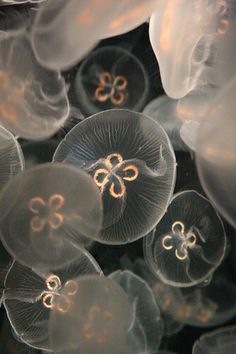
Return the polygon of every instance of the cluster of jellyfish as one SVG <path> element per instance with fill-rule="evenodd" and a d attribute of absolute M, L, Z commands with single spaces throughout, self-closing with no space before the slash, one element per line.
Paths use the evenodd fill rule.
<path fill-rule="evenodd" d="M 0 305 L 5 312 L 4 326 L 10 338 L 3 343 L 0 330 L 0 353 L 7 354 L 209 354 L 236 354 L 236 265 L 228 272 L 236 249 L 235 235 L 236 221 L 236 124 L 234 104 L 236 93 L 236 66 L 234 61 L 236 44 L 236 0 L 0 0 Z M 188 327 L 202 329 L 190 344 L 175 347 L 175 339 Z M 136 47 L 144 42 L 140 28 L 148 33 L 149 41 L 140 56 L 127 41 L 134 40 Z M 158 82 L 159 73 L 162 89 L 157 91 Z M 153 62 L 146 61 L 149 52 Z"/>

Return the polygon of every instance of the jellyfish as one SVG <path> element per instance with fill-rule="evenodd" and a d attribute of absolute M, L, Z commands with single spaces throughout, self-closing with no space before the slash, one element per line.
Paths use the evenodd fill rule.
<path fill-rule="evenodd" d="M 94 274 L 103 275 L 99 266 L 93 258 L 87 251 L 78 249 L 76 259 L 68 265 L 45 273 L 37 273 L 15 261 L 12 265 L 8 273 L 5 281 L 4 300 L 4 304 L 8 318 L 15 333 L 17 338 L 28 345 L 38 349 L 51 350 L 49 338 L 49 319 L 51 311 L 53 311 L 53 302 L 59 291 L 65 286 L 71 286 L 73 279 L 86 274 Z"/>
<path fill-rule="evenodd" d="M 149 81 L 148 76 L 144 67 L 140 60 L 123 48 L 111 46 L 98 49 L 86 58 L 80 66 L 75 79 L 75 89 L 80 108 L 85 114 L 90 115 L 105 110 L 113 108 L 125 108 L 137 111 L 142 109 L 146 102 L 149 91 Z"/>
<path fill-rule="evenodd" d="M 7 130 L 4 127 L 0 126 L 0 165 L 1 169 L 0 184 L 0 192 L 3 188 L 12 177 L 21 172 L 24 168 L 24 157 L 20 146 L 16 138 Z"/>
<path fill-rule="evenodd" d="M 152 118 L 160 124 L 164 129 L 166 131 L 173 146 L 174 150 L 180 151 L 184 151 L 188 150 L 187 147 L 181 138 L 180 134 L 180 130 L 183 122 L 179 118 L 177 112 L 177 107 L 178 101 L 171 99 L 167 96 L 164 95 L 154 99 L 144 108 L 143 113 Z"/>
<path fill-rule="evenodd" d="M 74 280 L 62 289 L 53 302 L 53 310 L 50 315 L 49 327 L 50 331 L 51 347 L 54 354 L 67 354 L 82 353 L 91 354 L 95 352 L 98 354 L 119 354 L 126 340 L 126 336 L 132 320 L 132 311 L 126 294 L 118 284 L 109 278 L 95 275 L 84 275 Z"/>
<path fill-rule="evenodd" d="M 11 5 L 24 4 L 28 3 L 29 4 L 37 4 L 45 1 L 47 0 L 0 0 L 0 6 L 3 5 Z"/>
<path fill-rule="evenodd" d="M 235 57 L 235 5 L 234 1 L 224 0 L 217 0 L 213 2 L 208 0 L 196 0 L 192 1 L 184 0 L 162 0 L 158 3 L 156 12 L 151 16 L 150 25 L 150 39 L 160 67 L 161 77 L 164 89 L 168 96 L 175 98 L 181 98 L 187 95 L 191 91 L 196 89 L 204 92 L 205 89 L 210 89 L 224 85 L 235 73 L 235 68 L 234 61 L 231 59 Z"/>
<path fill-rule="evenodd" d="M 76 0 L 49 0 L 40 6 L 32 31 L 32 44 L 37 58 L 40 63 L 46 67 L 58 70 L 66 69 L 74 65 L 80 60 L 97 44 L 100 39 L 124 33 L 136 27 L 146 21 L 156 7 L 157 0 L 144 0 L 129 1 L 123 0 L 118 2 L 115 0 L 80 0 L 79 2 Z"/>
<path fill-rule="evenodd" d="M 235 77 L 229 84 L 224 87 L 212 103 L 203 120 L 200 125 L 197 141 L 196 154 L 196 161 L 198 173 L 201 183 L 206 193 L 219 211 L 229 223 L 236 227 L 236 202 L 235 204 L 236 192 L 235 166 L 236 160 L 236 145 L 235 134 L 236 128 L 235 111 L 234 107 L 235 103 L 236 81 Z"/>
<path fill-rule="evenodd" d="M 199 340 L 196 341 L 193 347 L 192 354 L 223 354 L 225 353 L 230 354 L 234 354 L 236 350 L 236 326 L 230 326 L 221 328 L 214 331 L 202 335 Z"/>
<path fill-rule="evenodd" d="M 176 164 L 173 150 L 167 135 L 160 125 L 144 115 L 130 111 L 117 109 L 101 112 L 86 119 L 73 128 L 59 145 L 54 155 L 54 162 L 64 162 L 74 164 L 90 173 L 102 196 L 104 213 L 102 229 L 96 239 L 100 242 L 110 244 L 122 244 L 134 241 L 147 234 L 161 218 L 165 212 L 174 189 Z"/>
<path fill-rule="evenodd" d="M 133 316 L 132 325 L 129 330 L 126 343 L 121 351 L 122 354 L 126 353 L 131 354 L 154 353 L 159 348 L 162 336 L 162 322 L 159 309 L 150 287 L 144 280 L 130 271 L 122 271 L 118 270 L 110 274 L 109 277 L 115 281 L 121 286 L 128 296 L 129 302 L 131 304 Z"/>
<path fill-rule="evenodd" d="M 69 113 L 69 106 L 66 89 L 65 82 L 61 75 L 58 72 L 45 69 L 37 62 L 30 45 L 29 39 L 22 29 L 18 31 L 11 31 L 2 33 L 0 37 L 0 123 L 15 135 L 27 139 L 38 140 L 46 138 L 53 135 L 65 122 Z"/>
<path fill-rule="evenodd" d="M 180 287 L 189 287 L 200 283 L 209 278 L 225 257 L 227 242 L 223 224 L 219 216 L 209 201 L 197 192 L 192 190 L 177 193 L 172 200 L 165 215 L 156 227 L 144 240 L 144 250 L 147 263 L 156 276 L 169 285 Z"/>
<path fill-rule="evenodd" d="M 81 236 L 93 237 L 100 229 L 102 221 L 102 201 L 98 188 L 87 173 L 72 166 L 65 164 L 43 164 L 27 170 L 11 179 L 4 189 L 0 197 L 0 209 L 1 213 L 0 226 L 0 234 L 3 244 L 12 257 L 26 266 L 42 270 L 53 268 L 67 264 L 77 257 L 79 242 Z"/>

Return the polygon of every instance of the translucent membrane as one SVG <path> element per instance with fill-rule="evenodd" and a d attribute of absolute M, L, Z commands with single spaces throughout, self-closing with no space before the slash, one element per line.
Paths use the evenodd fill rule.
<path fill-rule="evenodd" d="M 20 146 L 18 142 L 12 134 L 7 130 L 4 127 L 0 126 L 0 172 L 1 170 L 0 177 L 0 191 L 10 179 L 18 173 L 23 170 L 24 166 L 24 159 L 22 151 Z"/>
<path fill-rule="evenodd" d="M 142 0 L 130 1 L 124 0 L 120 1 L 112 0 L 56 0 L 49 0 L 41 6 L 36 18 L 32 35 L 32 41 L 35 52 L 40 63 L 47 67 L 55 69 L 64 69 L 70 67 L 84 57 L 90 49 L 96 45 L 99 39 L 124 33 L 136 27 L 145 21 L 149 17 L 156 7 L 157 0 Z"/>
<path fill-rule="evenodd" d="M 171 99 L 167 96 L 161 96 L 153 100 L 144 108 L 143 113 L 148 116 L 152 118 L 160 124 L 164 129 L 168 135 L 171 142 L 173 146 L 174 150 L 180 151 L 186 151 L 187 147 L 182 140 L 180 134 L 180 130 L 182 123 L 181 119 L 178 117 L 177 108 L 178 101 Z"/>
<path fill-rule="evenodd" d="M 89 56 L 84 61 L 80 66 L 76 76 L 75 89 L 81 110 L 86 114 L 90 115 L 103 110 L 114 108 L 125 108 L 137 111 L 141 110 L 146 102 L 149 89 L 149 80 L 145 69 L 139 59 L 127 51 L 121 48 L 112 46 L 110 47 L 103 47 L 95 51 Z"/>
<path fill-rule="evenodd" d="M 4 189 L 0 197 L 0 212 L 1 218 L 0 222 L 2 242 L 13 258 L 27 266 L 38 269 L 48 269 L 62 266 L 76 258 L 78 251 L 73 245 L 79 244 L 81 236 L 94 237 L 100 230 L 102 219 L 102 203 L 99 191 L 89 175 L 83 171 L 71 166 L 59 164 L 43 164 L 22 173 L 11 179 Z"/>
<path fill-rule="evenodd" d="M 185 191 L 175 195 L 172 200 L 166 213 L 160 222 L 156 227 L 144 240 L 144 248 L 146 260 L 153 272 L 158 277 L 164 282 L 173 286 L 185 287 L 192 286 L 201 282 L 208 278 L 221 263 L 224 257 L 226 250 L 226 237 L 222 221 L 208 200 L 194 191 Z"/>
<path fill-rule="evenodd" d="M 127 296 L 120 286 L 108 278 L 89 275 L 79 278 L 65 286 L 53 303 L 54 308 L 50 317 L 50 334 L 52 349 L 55 354 L 61 353 L 66 354 L 82 353 L 91 354 L 96 352 L 98 354 L 119 354 L 126 340 L 126 335 L 131 323 L 132 317 L 131 310 Z"/>
<path fill-rule="evenodd" d="M 1 0 L 0 2 L 0 6 L 3 5 L 12 5 L 23 4 L 28 3 L 33 4 L 37 4 L 41 2 L 45 1 L 47 0 Z"/>
<path fill-rule="evenodd" d="M 50 314 L 53 310 L 53 302 L 59 291 L 69 284 L 73 279 L 85 274 L 102 274 L 101 269 L 89 253 L 78 249 L 77 252 L 77 259 L 69 264 L 68 266 L 62 267 L 56 270 L 51 270 L 47 273 L 38 274 L 26 267 L 14 261 L 5 281 L 4 304 L 8 318 L 15 333 L 18 339 L 35 348 L 47 350 L 51 350 L 49 339 L 49 318 Z"/>
<path fill-rule="evenodd" d="M 17 32 L 7 32 L 1 33 L 0 40 L 0 123 L 16 135 L 23 138 L 36 140 L 43 139 L 52 135 L 63 125 L 69 114 L 69 107 L 65 84 L 64 80 L 59 72 L 46 70 L 37 62 L 30 45 L 28 38 L 24 34 L 22 30 Z"/>
<path fill-rule="evenodd" d="M 100 113 L 86 119 L 71 130 L 60 144 L 54 155 L 54 161 L 72 163 L 89 172 L 95 183 L 100 189 L 104 208 L 103 229 L 96 238 L 101 242 L 112 244 L 120 244 L 135 241 L 149 232 L 164 214 L 173 192 L 176 166 L 173 150 L 167 135 L 160 125 L 142 114 L 124 110 L 108 110 Z"/>
<path fill-rule="evenodd" d="M 236 81 L 234 78 L 220 93 L 218 97 L 212 103 L 205 117 L 205 119 L 200 126 L 196 152 L 198 173 L 204 189 L 219 211 L 235 228 L 236 226 L 236 205 L 235 201 L 236 195 L 236 176 L 235 172 L 236 154 L 236 144 L 235 133 L 236 129 L 235 110 L 235 103 Z"/>
<path fill-rule="evenodd" d="M 215 354 L 213 353 L 222 354 L 226 353 L 229 354 L 234 354 L 236 350 L 236 326 L 232 326 L 230 327 L 226 327 L 218 329 L 212 332 L 210 332 L 201 336 L 199 340 L 195 342 L 193 349 L 193 354 Z"/>
<path fill-rule="evenodd" d="M 218 0 L 214 1 L 206 0 L 160 0 L 157 6 L 157 11 L 151 16 L 150 25 L 150 39 L 159 64 L 163 86 L 169 97 L 176 98 L 180 98 L 185 96 L 191 91 L 195 89 L 203 90 L 207 88 L 220 87 L 226 83 L 235 73 L 235 67 L 233 58 L 235 57 L 235 2 L 228 0 Z"/>
<path fill-rule="evenodd" d="M 109 277 L 115 281 L 121 286 L 128 296 L 129 302 L 132 307 L 132 313 L 133 317 L 132 324 L 127 335 L 127 340 L 121 353 L 138 354 L 147 353 L 153 353 L 159 348 L 162 336 L 162 322 L 159 309 L 150 287 L 144 280 L 130 271 L 118 271 L 111 273 Z"/>

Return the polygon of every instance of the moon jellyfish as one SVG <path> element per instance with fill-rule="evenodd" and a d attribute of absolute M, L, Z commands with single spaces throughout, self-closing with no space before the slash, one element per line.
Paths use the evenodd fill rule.
<path fill-rule="evenodd" d="M 95 51 L 81 64 L 76 76 L 75 88 L 79 102 L 80 109 L 86 114 L 90 115 L 103 110 L 114 108 L 125 108 L 137 111 L 142 109 L 146 101 L 149 90 L 149 83 L 148 76 L 142 63 L 132 54 L 122 48 L 110 46 L 101 48 Z"/>
<path fill-rule="evenodd" d="M 178 116 L 176 111 L 178 102 L 177 100 L 173 100 L 166 96 L 161 96 L 153 100 L 144 108 L 143 113 L 152 118 L 160 124 L 164 129 L 167 133 L 173 146 L 174 150 L 181 151 L 186 151 L 187 147 L 182 140 L 180 134 L 180 130 L 182 123 Z"/>
<path fill-rule="evenodd" d="M 150 25 L 150 39 L 160 67 L 161 76 L 164 89 L 168 95 L 173 98 L 180 98 L 185 96 L 191 91 L 195 89 L 203 90 L 207 88 L 222 87 L 235 73 L 235 65 L 232 59 L 235 55 L 235 5 L 234 1 L 222 0 L 211 1 L 207 0 L 196 0 L 192 1 L 184 0 L 161 0 L 157 6 L 157 11 L 151 16 Z"/>
<path fill-rule="evenodd" d="M 196 341 L 193 348 L 193 354 L 225 354 L 223 353 L 231 354 L 235 354 L 236 348 L 236 326 L 230 326 L 232 327 L 227 327 L 221 328 L 209 333 L 205 334 L 202 335 L 199 340 Z"/>
<path fill-rule="evenodd" d="M 208 200 L 196 192 L 191 190 L 177 193 L 173 198 L 165 215 L 156 227 L 144 240 L 144 249 L 146 260 L 148 264 L 156 276 L 164 282 L 173 286 L 182 287 L 188 287 L 200 283 L 209 278 L 222 261 L 225 255 L 227 243 L 223 223 L 214 208 Z"/>
<path fill-rule="evenodd" d="M 0 166 L 1 170 L 0 181 L 0 191 L 4 187 L 9 180 L 18 173 L 22 171 L 24 167 L 24 159 L 22 151 L 20 146 L 18 142 L 12 134 L 7 130 L 3 127 L 0 126 Z"/>
<path fill-rule="evenodd" d="M 144 115 L 126 110 L 109 110 L 97 114 L 86 119 L 73 128 L 59 145 L 54 156 L 54 161 L 74 164 L 90 173 L 102 196 L 104 213 L 102 230 L 97 237 L 98 241 L 110 244 L 122 244 L 134 241 L 147 234 L 161 218 L 165 212 L 174 189 L 176 164 L 173 149 L 166 133 L 158 124 Z"/>
<path fill-rule="evenodd" d="M 211 104 L 205 118 L 200 126 L 197 142 L 196 157 L 198 173 L 204 190 L 222 215 L 236 228 L 236 177 L 235 171 L 236 155 L 236 143 L 235 134 L 236 128 L 235 111 L 234 107 L 235 103 L 236 81 L 234 78 L 221 92 L 215 100 Z"/>
<path fill-rule="evenodd" d="M 58 72 L 47 70 L 40 66 L 36 60 L 27 37 L 23 33 L 19 32 L 5 32 L 1 34 L 0 44 L 0 123 L 17 136 L 28 139 L 39 140 L 53 135 L 65 122 L 69 113 L 69 106 L 65 84 L 64 80 Z"/>
<path fill-rule="evenodd" d="M 71 261 L 77 257 L 78 251 L 75 245 L 79 243 L 81 236 L 94 237 L 100 230 L 102 219 L 102 203 L 99 191 L 89 175 L 83 171 L 71 166 L 59 164 L 43 164 L 27 170 L 11 179 L 4 189 L 0 197 L 0 208 L 1 214 L 0 226 L 1 232 L 0 236 L 4 245 L 13 258 L 27 266 L 41 270 L 41 269 L 56 268 L 65 264 Z"/>
<path fill-rule="evenodd" d="M 151 289 L 145 281 L 130 271 L 118 271 L 111 273 L 109 277 L 115 281 L 121 286 L 128 296 L 129 302 L 132 307 L 133 318 L 132 325 L 129 330 L 126 343 L 121 353 L 138 354 L 147 353 L 154 353 L 159 348 L 162 336 L 162 322 L 159 309 Z"/>
<path fill-rule="evenodd" d="M 56 297 L 53 303 L 53 310 L 50 317 L 50 334 L 52 349 L 55 354 L 61 353 L 65 354 L 80 353 L 93 354 L 91 353 L 102 354 L 116 354 L 120 353 L 126 340 L 126 336 L 132 320 L 131 310 L 127 296 L 121 287 L 109 278 L 92 275 L 83 276 L 70 282 L 59 292 L 59 296 Z"/>
<path fill-rule="evenodd" d="M 38 60 L 43 65 L 52 69 L 65 69 L 73 65 L 83 58 L 98 42 L 100 39 L 124 33 L 136 27 L 145 21 L 149 17 L 156 7 L 157 0 L 139 0 L 126 2 L 126 0 L 119 1 L 111 0 L 56 0 L 58 1 L 51 0 L 42 5 L 37 14 L 32 33 L 32 44 Z"/>
<path fill-rule="evenodd" d="M 49 320 L 50 314 L 53 310 L 53 302 L 59 291 L 67 286 L 71 286 L 71 292 L 73 287 L 73 279 L 86 274 L 102 274 L 101 269 L 89 253 L 85 250 L 81 251 L 77 248 L 77 258 L 68 265 L 46 273 L 37 273 L 19 263 L 14 262 L 5 280 L 4 303 L 8 318 L 17 337 L 22 341 L 35 348 L 47 350 L 51 350 L 49 338 Z"/>

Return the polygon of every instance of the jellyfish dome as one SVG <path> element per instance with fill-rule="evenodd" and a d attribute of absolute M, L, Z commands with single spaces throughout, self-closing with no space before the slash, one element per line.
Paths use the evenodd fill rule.
<path fill-rule="evenodd" d="M 0 226 L 1 233 L 0 234 L 3 244 L 12 257 L 21 263 L 29 267 L 40 269 L 56 268 L 66 264 L 76 258 L 78 251 L 75 245 L 79 244 L 80 236 L 91 237 L 98 233 L 100 229 L 102 221 L 102 202 L 100 194 L 96 186 L 89 175 L 83 171 L 71 166 L 64 164 L 43 164 L 27 170 L 11 179 L 2 192 L 0 196 L 0 209 L 1 213 Z"/>
<path fill-rule="evenodd" d="M 148 76 L 144 67 L 140 60 L 123 48 L 114 46 L 99 48 L 86 58 L 80 66 L 76 76 L 75 85 L 75 90 L 79 103 L 80 108 L 85 114 L 90 115 L 105 110 L 113 108 L 124 108 L 131 109 L 135 111 L 141 111 L 146 102 L 149 91 L 149 81 Z"/>
<path fill-rule="evenodd" d="M 110 110 L 99 113 L 88 118 L 73 128 L 59 145 L 54 156 L 54 161 L 70 163 L 84 169 L 89 172 L 100 191 L 103 201 L 103 208 L 104 212 L 102 229 L 96 239 L 100 242 L 111 244 L 123 244 L 137 240 L 147 234 L 161 218 L 166 210 L 172 195 L 175 181 L 176 165 L 173 149 L 166 133 L 156 122 L 142 114 L 126 110 Z"/>
<path fill-rule="evenodd" d="M 4 304 L 8 317 L 17 339 L 37 349 L 51 350 L 49 338 L 49 320 L 50 314 L 53 310 L 53 299 L 57 296 L 59 290 L 66 286 L 76 278 L 85 274 L 102 274 L 101 269 L 92 257 L 87 251 L 77 249 L 77 258 L 67 266 L 52 270 L 46 273 L 36 273 L 32 270 L 24 266 L 17 262 L 13 262 L 5 281 L 4 300 Z"/>
<path fill-rule="evenodd" d="M 18 173 L 22 171 L 24 167 L 24 159 L 22 151 L 20 146 L 18 142 L 12 134 L 7 130 L 4 127 L 0 126 L 0 167 L 1 171 L 0 178 L 0 192 L 2 189 L 10 179 Z"/>
<path fill-rule="evenodd" d="M 133 318 L 131 326 L 127 335 L 127 340 L 121 352 L 123 354 L 125 353 L 130 354 L 154 353 L 159 348 L 162 336 L 162 321 L 160 316 L 160 312 L 152 291 L 148 284 L 141 278 L 130 271 L 115 271 L 108 276 L 115 281 L 121 286 L 128 296 L 129 302 L 132 307 Z M 142 335 L 139 335 L 141 331 Z"/>
<path fill-rule="evenodd" d="M 59 72 L 51 71 L 44 69 L 37 61 L 31 48 L 29 40 L 23 31 L 8 32 L 1 33 L 0 44 L 0 123 L 15 135 L 26 139 L 39 140 L 51 136 L 63 125 L 67 118 L 69 113 L 69 106 L 66 89 L 65 82 Z"/>
<path fill-rule="evenodd" d="M 195 191 L 190 190 L 178 193 L 174 196 L 165 215 L 156 227 L 144 240 L 144 249 L 146 261 L 156 276 L 169 285 L 180 287 L 189 287 L 200 283 L 209 278 L 222 261 L 226 251 L 227 241 L 222 221 L 209 201 L 204 197 Z"/>
<path fill-rule="evenodd" d="M 193 354 L 225 354 L 223 353 L 231 354 L 235 354 L 236 348 L 236 326 L 230 326 L 232 327 L 227 327 L 221 328 L 209 333 L 202 335 L 199 340 L 196 341 L 193 348 Z"/>
<path fill-rule="evenodd" d="M 132 314 L 127 295 L 119 285 L 111 279 L 94 275 L 85 275 L 67 284 L 59 293 L 53 303 L 54 308 L 50 316 L 50 331 L 51 347 L 54 354 L 71 354 L 82 353 L 91 354 L 96 352 L 98 354 L 119 354 L 126 340 L 126 336 L 132 320 Z"/>

